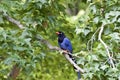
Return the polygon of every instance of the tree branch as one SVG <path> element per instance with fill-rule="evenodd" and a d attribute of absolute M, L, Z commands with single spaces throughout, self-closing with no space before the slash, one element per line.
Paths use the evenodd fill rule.
<path fill-rule="evenodd" d="M 100 29 L 99 27 L 92 36 L 91 38 L 87 43 L 87 49 L 89 52 L 92 51 L 92 46 L 95 35 Z M 89 43 L 90 45 L 90 50 L 89 47 Z M 91 45 L 90 43 L 91 41 Z"/>
<path fill-rule="evenodd" d="M 21 29 L 22 29 L 26 28 L 18 21 L 6 14 L 4 15 L 3 15 L 7 20 L 16 25 Z"/>
<path fill-rule="evenodd" d="M 77 65 L 69 56 L 68 54 L 64 53 L 63 54 L 68 61 L 78 70 L 83 73 L 84 73 L 84 70 Z M 71 54 L 71 53 L 70 52 L 70 54 Z"/>
<path fill-rule="evenodd" d="M 20 71 L 21 68 L 17 66 L 19 65 L 15 64 L 11 70 L 11 71 L 8 76 L 8 80 L 10 80 L 12 77 L 12 80 L 16 80 L 17 76 L 19 75 Z M 7 14 L 3 14 L 3 15 L 7 20 L 16 25 L 21 29 L 22 29 L 26 28 L 22 25 L 24 24 L 22 24 L 17 20 L 16 20 L 8 15 Z M 2 13 L 1 11 L 0 13 Z"/>
<path fill-rule="evenodd" d="M 110 64 L 114 69 L 115 67 L 115 66 L 111 56 L 110 57 L 110 53 L 108 47 L 105 43 L 101 38 L 102 33 L 104 29 L 105 24 L 102 24 L 101 28 L 100 29 L 99 36 L 98 34 L 98 39 L 103 45 L 106 50 L 107 54 L 111 64 Z"/>
<path fill-rule="evenodd" d="M 51 45 L 47 40 L 41 39 L 37 37 L 38 40 L 44 44 L 48 46 L 47 47 L 51 50 L 56 50 L 60 52 L 62 52 L 64 56 L 75 68 L 83 73 L 84 73 L 84 70 L 77 65 L 69 56 L 70 55 L 74 56 L 72 54 L 68 52 L 69 53 L 63 53 L 63 51 L 63 50 L 58 47 L 54 46 Z M 69 54 L 69 55 L 68 56 L 68 54 Z"/>
<path fill-rule="evenodd" d="M 40 38 L 41 37 L 36 36 L 36 37 L 38 40 L 46 45 L 47 45 L 47 47 L 51 50 L 62 51 L 62 49 L 60 49 L 60 48 L 56 46 L 52 46 L 48 41 Z M 70 55 L 74 57 L 81 58 L 79 56 L 71 54 L 72 53 L 67 53 Z"/>
<path fill-rule="evenodd" d="M 20 71 L 20 66 L 19 68 L 17 64 L 16 63 L 13 67 L 13 68 L 10 73 L 7 79 L 8 80 L 13 79 L 11 80 L 16 80 L 17 76 L 18 76 Z"/>
<path fill-rule="evenodd" d="M 59 48 L 60 47 L 53 46 L 46 40 L 38 38 L 38 37 L 36 38 L 40 40 L 40 42 L 41 42 L 46 45 L 47 45 L 47 47 L 51 50 L 56 50 L 61 52 L 64 51 Z M 65 56 L 65 57 L 75 68 L 83 73 L 84 73 L 84 70 L 77 65 L 69 56 L 70 55 L 67 55 L 69 54 L 73 56 L 72 54 L 68 52 L 69 53 L 67 54 L 62 54 Z M 23 25 L 18 21 L 14 19 L 7 15 L 4 15 L 8 21 L 9 21 L 17 25 L 20 29 L 24 29 Z M 14 76 L 16 76 L 14 77 L 13 77 L 15 80 L 19 73 L 19 70 L 17 74 L 16 73 L 15 69 L 11 69 L 13 70 L 9 73 L 13 75 L 9 75 L 9 77 Z M 15 64 L 15 66 L 16 66 L 16 65 Z M 14 68 L 14 67 L 13 66 L 13 68 Z M 16 75 L 14 75 L 14 74 L 15 74 Z"/>

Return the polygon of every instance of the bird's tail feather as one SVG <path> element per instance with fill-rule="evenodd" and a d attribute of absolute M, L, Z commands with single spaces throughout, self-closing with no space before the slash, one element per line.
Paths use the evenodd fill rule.
<path fill-rule="evenodd" d="M 81 74 L 79 70 L 78 70 L 73 66 L 76 72 L 77 72 L 78 80 L 81 80 Z M 76 63 L 77 63 L 75 59 L 72 55 L 69 54 L 69 57 Z"/>
<path fill-rule="evenodd" d="M 81 78 L 81 74 L 79 70 L 77 73 L 78 76 L 78 80 L 82 79 Z"/>

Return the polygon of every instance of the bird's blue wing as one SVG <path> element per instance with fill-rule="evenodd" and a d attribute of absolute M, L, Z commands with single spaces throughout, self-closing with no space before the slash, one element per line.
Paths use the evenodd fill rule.
<path fill-rule="evenodd" d="M 61 43 L 59 43 L 61 49 L 67 50 L 71 52 L 72 54 L 72 45 L 69 39 L 68 38 L 64 38 L 63 42 Z"/>

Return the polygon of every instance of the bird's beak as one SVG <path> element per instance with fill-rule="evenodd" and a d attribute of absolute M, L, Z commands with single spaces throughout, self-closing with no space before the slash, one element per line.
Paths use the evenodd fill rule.
<path fill-rule="evenodd" d="M 61 33 L 57 32 L 55 33 L 58 35 Z"/>

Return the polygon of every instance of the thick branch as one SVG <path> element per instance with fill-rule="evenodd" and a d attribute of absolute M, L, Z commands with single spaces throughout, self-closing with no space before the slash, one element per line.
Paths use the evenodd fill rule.
<path fill-rule="evenodd" d="M 19 75 L 20 69 L 16 63 L 13 67 L 13 68 L 10 73 L 8 77 L 8 80 L 13 79 L 11 80 L 16 80 L 17 76 Z"/>
<path fill-rule="evenodd" d="M 113 62 L 112 57 L 111 58 L 110 53 L 108 47 L 105 43 L 101 38 L 102 33 L 104 29 L 104 26 L 106 25 L 102 24 L 102 26 L 101 26 L 98 38 L 105 48 L 108 56 L 111 64 L 114 69 L 115 67 L 115 66 Z"/>
<path fill-rule="evenodd" d="M 41 42 L 45 44 L 46 46 L 47 44 L 47 47 L 51 50 L 55 50 L 60 51 L 61 49 L 59 47 L 53 46 L 46 40 L 40 39 L 39 38 L 40 42 Z"/>
<path fill-rule="evenodd" d="M 47 44 L 47 47 L 51 50 L 62 51 L 62 49 L 60 49 L 60 48 L 56 46 L 52 46 L 47 40 L 41 39 L 41 38 L 37 36 L 36 38 L 41 42 L 45 44 L 46 46 Z M 71 54 L 72 53 L 67 53 L 70 55 L 74 57 L 81 58 L 79 56 Z"/>
<path fill-rule="evenodd" d="M 69 56 L 69 55 L 65 53 L 66 54 L 63 54 L 65 57 L 75 68 L 83 73 L 84 73 L 84 70 L 77 65 Z"/>
<path fill-rule="evenodd" d="M 75 68 L 83 73 L 84 73 L 84 70 L 77 65 L 69 56 L 68 54 L 72 55 L 72 54 L 68 52 L 69 53 L 63 53 L 63 54 L 65 57 Z M 47 44 L 47 47 L 51 50 L 56 50 L 62 52 L 64 51 L 58 47 L 54 46 L 53 46 L 47 41 L 42 39 L 38 39 L 41 40 L 39 41 L 45 44 L 46 46 Z"/>
<path fill-rule="evenodd" d="M 20 72 L 20 67 L 19 69 L 18 65 L 15 64 L 13 67 L 13 68 L 9 74 L 8 76 L 8 80 L 11 78 L 13 79 L 11 80 L 16 80 L 16 79 Z M 3 14 L 3 15 L 7 20 L 16 25 L 21 29 L 24 29 L 26 27 L 22 26 L 24 25 L 19 22 L 21 21 L 18 21 L 6 14 Z"/>
<path fill-rule="evenodd" d="M 47 45 L 47 47 L 51 50 L 56 50 L 62 52 L 62 51 L 59 47 L 53 46 L 46 40 L 45 40 L 38 38 L 36 39 L 38 39 L 43 43 L 46 45 Z M 84 70 L 79 67 L 69 56 L 68 54 L 70 54 L 71 56 L 72 54 L 68 52 L 69 53 L 67 54 L 64 54 L 65 58 L 77 69 L 81 71 L 83 74 Z M 20 29 L 24 29 L 23 25 L 18 21 L 14 19 L 7 15 L 3 15 L 7 18 L 7 20 L 17 25 Z M 19 72 L 19 70 L 17 74 L 15 77 L 16 78 L 18 76 Z M 13 73 L 15 73 L 15 70 L 12 70 Z M 10 72 L 10 74 L 11 74 L 11 73 Z"/>
<path fill-rule="evenodd" d="M 18 21 L 11 17 L 6 14 L 7 15 L 4 15 L 5 18 L 12 23 L 16 25 L 21 29 L 24 29 L 24 26 Z"/>

